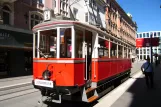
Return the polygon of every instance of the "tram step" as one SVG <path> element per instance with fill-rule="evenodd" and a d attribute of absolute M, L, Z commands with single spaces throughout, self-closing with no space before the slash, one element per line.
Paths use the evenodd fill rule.
<path fill-rule="evenodd" d="M 97 88 L 88 88 L 86 91 L 86 93 L 88 93 L 96 89 Z"/>
<path fill-rule="evenodd" d="M 98 99 L 98 96 L 93 96 L 89 98 L 88 97 L 88 101 L 89 103 L 94 101 L 94 100 Z"/>

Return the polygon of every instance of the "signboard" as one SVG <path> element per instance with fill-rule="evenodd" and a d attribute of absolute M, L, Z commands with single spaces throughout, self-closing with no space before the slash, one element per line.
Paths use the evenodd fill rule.
<path fill-rule="evenodd" d="M 151 42 L 152 42 L 152 46 L 159 46 L 159 38 L 157 37 L 155 38 L 137 38 L 136 41 L 136 47 L 150 47 L 151 46 Z"/>
<path fill-rule="evenodd" d="M 28 34 L 19 32 L 12 31 L 0 29 L 0 45 L 3 46 L 12 46 L 10 47 L 14 46 L 22 48 L 25 46 L 30 47 L 32 47 L 32 42 L 33 42 L 32 38 L 32 34 Z"/>
<path fill-rule="evenodd" d="M 51 11 L 49 10 L 44 10 L 44 21 L 52 20 L 51 19 Z"/>

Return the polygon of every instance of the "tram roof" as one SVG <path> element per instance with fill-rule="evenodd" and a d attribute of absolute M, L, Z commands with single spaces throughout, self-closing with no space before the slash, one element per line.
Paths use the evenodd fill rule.
<path fill-rule="evenodd" d="M 98 32 L 99 34 L 103 34 L 109 37 L 110 38 L 122 43 L 127 44 L 125 45 L 129 45 L 130 44 L 126 43 L 123 41 L 109 34 L 104 31 L 103 31 L 95 26 L 93 25 L 91 25 L 77 21 L 65 20 L 51 20 L 53 21 L 48 21 L 40 23 L 35 26 L 34 26 L 32 30 L 34 31 L 32 32 L 37 32 L 38 30 L 53 29 L 51 28 L 55 26 L 59 26 L 63 25 L 61 26 L 68 25 L 81 26 L 85 28 L 85 29 L 89 28 L 91 30 Z"/>
<path fill-rule="evenodd" d="M 77 22 L 76 21 L 64 20 L 51 20 L 53 21 L 48 21 L 40 23 L 34 26 L 32 30 L 34 31 L 32 32 L 36 32 L 36 31 L 48 28 L 48 29 L 52 29 L 52 27 L 54 27 L 56 25 L 68 25 L 66 24 L 70 25 L 74 25 L 72 24 Z"/>

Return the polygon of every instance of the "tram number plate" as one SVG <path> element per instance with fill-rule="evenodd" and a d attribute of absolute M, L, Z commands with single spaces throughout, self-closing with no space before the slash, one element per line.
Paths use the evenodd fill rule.
<path fill-rule="evenodd" d="M 36 84 L 34 85 L 40 86 L 53 88 L 53 81 L 43 80 L 35 79 L 34 83 Z"/>

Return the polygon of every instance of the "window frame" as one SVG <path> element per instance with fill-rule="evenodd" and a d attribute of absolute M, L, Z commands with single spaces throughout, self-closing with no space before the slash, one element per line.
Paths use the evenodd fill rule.
<path fill-rule="evenodd" d="M 88 15 L 89 15 L 87 11 L 85 14 L 85 22 L 89 22 Z"/>
<path fill-rule="evenodd" d="M 5 5 L 3 6 L 2 11 L 2 14 L 6 13 L 9 14 L 9 18 L 8 19 L 9 19 L 7 24 L 5 25 L 11 25 L 11 10 L 9 6 Z M 5 16 L 2 17 L 3 21 L 3 25 L 4 23 L 4 19 L 7 19 L 5 18 L 3 17 Z M 8 10 L 4 9 L 3 8 L 6 7 L 8 8 Z"/>
<path fill-rule="evenodd" d="M 39 24 L 41 21 L 43 21 L 43 16 L 40 13 L 35 13 L 35 12 L 32 13 L 32 12 L 31 13 L 29 12 L 29 28 L 31 30 L 36 25 Z M 38 16 L 38 19 L 36 19 L 36 16 Z M 39 22 L 37 24 L 34 23 Z M 32 26 L 32 23 L 33 23 L 33 26 Z M 33 15 L 33 18 L 32 15 Z M 32 22 L 33 21 L 33 22 Z"/>
<path fill-rule="evenodd" d="M 78 13 L 78 9 L 74 7 L 73 10 L 73 15 L 75 19 L 77 19 Z M 76 13 L 75 14 L 75 12 L 76 12 Z"/>

